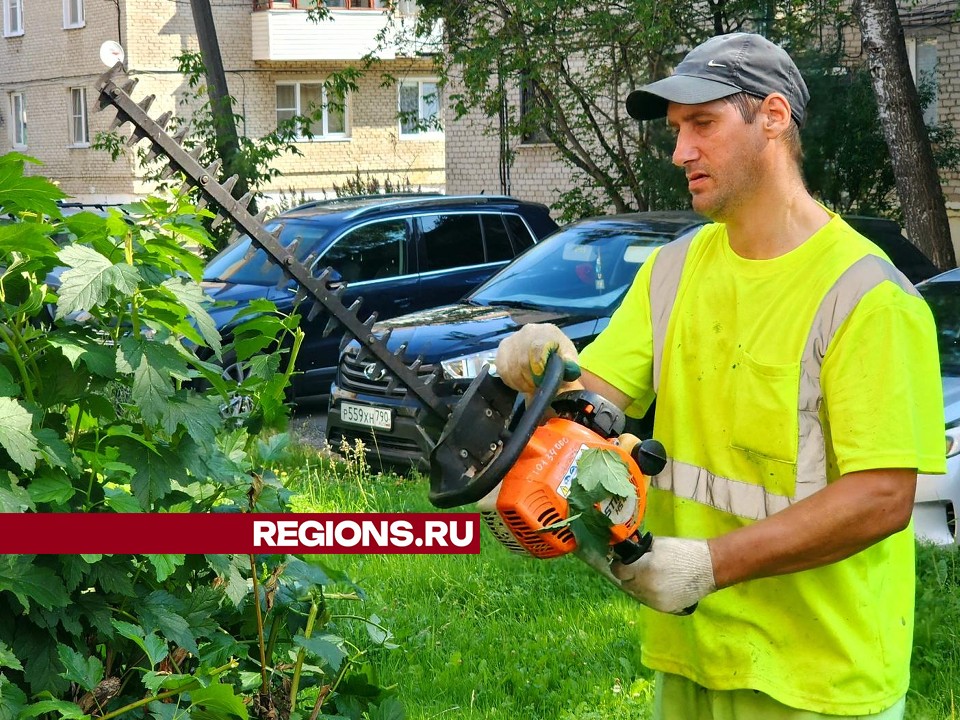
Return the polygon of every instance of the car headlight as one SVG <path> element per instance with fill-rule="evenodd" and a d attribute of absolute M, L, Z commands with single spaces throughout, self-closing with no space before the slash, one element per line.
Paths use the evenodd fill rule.
<path fill-rule="evenodd" d="M 960 453 L 960 427 L 955 427 L 951 428 L 947 428 L 945 435 L 946 447 L 946 457 L 951 457 Z"/>
<path fill-rule="evenodd" d="M 446 379 L 472 379 L 476 377 L 485 364 L 491 366 L 491 374 L 495 374 L 493 367 L 496 354 L 496 348 L 485 351 L 442 361 L 440 364 Z"/>

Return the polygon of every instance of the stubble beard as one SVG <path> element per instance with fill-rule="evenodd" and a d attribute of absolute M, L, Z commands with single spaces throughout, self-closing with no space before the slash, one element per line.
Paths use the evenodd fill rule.
<path fill-rule="evenodd" d="M 715 188 L 712 193 L 705 193 L 692 196 L 693 209 L 714 222 L 726 222 L 735 217 L 763 185 L 764 173 L 759 156 L 746 153 L 742 160 L 726 172 L 714 173 L 712 169 L 709 174 L 714 183 Z"/>

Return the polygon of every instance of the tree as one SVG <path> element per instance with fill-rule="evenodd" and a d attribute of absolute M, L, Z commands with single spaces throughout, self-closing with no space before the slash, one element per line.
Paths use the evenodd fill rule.
<path fill-rule="evenodd" d="M 637 123 L 626 115 L 622 101 L 629 91 L 667 73 L 687 49 L 718 32 L 761 28 L 773 39 L 802 50 L 840 35 L 833 27 L 841 13 L 834 1 L 798 11 L 792 4 L 752 0 L 739 0 L 693 4 L 684 0 L 624 0 L 596 7 L 568 0 L 536 0 L 513 4 L 500 0 L 467 0 L 454 4 L 436 0 L 423 0 L 416 30 L 422 34 L 440 20 L 445 28 L 445 51 L 435 57 L 439 76 L 450 83 L 449 101 L 458 118 L 475 108 L 494 119 L 511 142 L 503 143 L 507 163 L 512 160 L 511 149 L 520 138 L 538 135 L 553 143 L 563 160 L 580 171 L 583 181 L 562 195 L 557 205 L 566 218 L 611 208 L 617 212 L 682 207 L 689 202 L 682 176 L 671 166 L 672 138 L 663 122 Z"/>
<path fill-rule="evenodd" d="M 957 266 L 950 234 L 943 193 L 929 138 L 923 122 L 918 94 L 910 73 L 903 35 L 895 0 L 854 0 L 854 11 L 859 23 L 884 137 L 890 153 L 896 184 L 908 234 L 939 268 L 945 269 Z"/>

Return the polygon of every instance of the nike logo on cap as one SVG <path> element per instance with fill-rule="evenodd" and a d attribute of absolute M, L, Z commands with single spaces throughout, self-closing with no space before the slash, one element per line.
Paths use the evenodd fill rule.
<path fill-rule="evenodd" d="M 709 67 L 722 68 L 727 68 L 727 65 L 718 63 L 712 60 L 707 63 L 708 68 Z"/>

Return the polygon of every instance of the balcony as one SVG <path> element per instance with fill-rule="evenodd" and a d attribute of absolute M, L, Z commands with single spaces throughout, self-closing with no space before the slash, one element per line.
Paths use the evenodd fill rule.
<path fill-rule="evenodd" d="M 328 4 L 329 17 L 319 20 L 312 18 L 310 11 L 317 0 L 255 0 L 251 19 L 252 35 L 252 60 L 260 61 L 356 61 L 373 52 L 380 59 L 387 60 L 403 57 L 415 57 L 439 51 L 441 39 L 439 28 L 428 36 L 412 40 L 406 37 L 416 18 L 417 7 L 414 0 L 400 0 L 395 18 L 407 32 L 388 31 L 385 41 L 381 39 L 388 27 L 388 14 L 384 7 L 384 0 L 334 0 Z"/>

